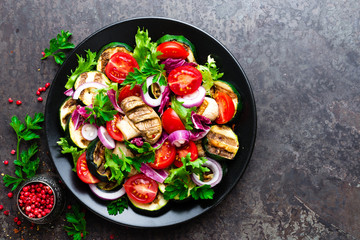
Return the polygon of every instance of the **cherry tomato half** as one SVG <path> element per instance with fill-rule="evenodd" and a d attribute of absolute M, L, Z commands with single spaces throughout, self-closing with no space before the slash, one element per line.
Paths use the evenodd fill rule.
<path fill-rule="evenodd" d="M 120 104 L 122 100 L 130 96 L 136 96 L 140 97 L 141 93 L 141 86 L 136 84 L 132 90 L 130 85 L 125 85 L 124 87 L 120 89 L 118 100 L 119 104 Z"/>
<path fill-rule="evenodd" d="M 161 117 L 163 128 L 166 132 L 166 133 L 170 134 L 175 131 L 180 130 L 185 130 L 185 127 L 181 120 L 177 114 L 172 108 L 168 108 L 163 114 Z"/>
<path fill-rule="evenodd" d="M 191 160 L 189 161 L 195 161 L 198 157 L 198 151 L 195 143 L 191 141 L 190 140 L 188 144 L 181 147 L 182 148 L 177 148 L 176 153 L 176 157 L 174 163 L 174 164 L 176 167 L 180 167 L 184 165 L 183 164 L 181 160 L 182 157 L 187 157 L 185 156 L 189 153 L 191 153 Z"/>
<path fill-rule="evenodd" d="M 86 152 L 85 152 L 77 159 L 76 170 L 77 174 L 81 181 L 82 181 L 88 184 L 97 183 L 101 181 L 95 177 L 90 173 L 87 165 L 86 156 Z"/>
<path fill-rule="evenodd" d="M 122 83 L 125 79 L 129 72 L 133 72 L 135 67 L 136 68 L 140 68 L 134 57 L 127 53 L 122 52 L 118 52 L 114 54 L 113 54 L 110 59 L 105 68 L 105 73 L 110 80 L 117 83 Z"/>
<path fill-rule="evenodd" d="M 168 81 L 170 89 L 177 95 L 185 95 L 190 94 L 194 92 L 198 89 L 202 82 L 202 76 L 201 72 L 194 67 L 192 66 L 181 66 L 171 71 L 168 77 Z"/>
<path fill-rule="evenodd" d="M 130 198 L 136 202 L 141 203 L 148 203 L 152 202 L 155 198 L 157 194 L 158 190 L 158 185 L 156 181 L 150 178 L 143 174 L 137 174 L 127 179 L 123 186 L 124 186 L 126 192 L 129 198 Z"/>
<path fill-rule="evenodd" d="M 186 59 L 189 54 L 184 47 L 180 44 L 176 42 L 171 42 L 164 42 L 160 44 L 157 48 L 157 51 L 162 52 L 162 55 L 160 55 L 156 58 L 161 59 L 173 58 L 177 59 L 179 58 L 182 59 Z"/>
<path fill-rule="evenodd" d="M 223 92 L 218 92 L 215 96 L 215 100 L 217 103 L 219 107 L 219 115 L 217 119 L 214 121 L 218 124 L 224 124 L 229 122 L 233 117 L 235 113 L 235 107 L 233 102 L 230 96 L 227 94 Z"/>
<path fill-rule="evenodd" d="M 169 140 L 166 140 L 160 148 L 155 151 L 155 160 L 153 163 L 149 163 L 149 166 L 155 169 L 164 169 L 168 167 L 174 162 L 176 154 L 176 148 L 171 144 Z"/>
<path fill-rule="evenodd" d="M 113 120 L 109 121 L 106 123 L 106 127 L 107 131 L 109 134 L 114 140 L 121 141 L 121 142 L 125 140 L 124 139 L 122 132 L 118 129 L 117 125 L 116 127 L 117 122 L 121 120 L 121 117 L 119 113 L 115 115 L 114 116 Z"/>

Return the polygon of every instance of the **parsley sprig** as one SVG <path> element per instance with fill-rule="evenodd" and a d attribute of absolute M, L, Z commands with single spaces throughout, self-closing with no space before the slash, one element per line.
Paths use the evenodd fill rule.
<path fill-rule="evenodd" d="M 153 148 L 148 142 L 144 142 L 142 146 L 141 147 L 137 146 L 134 144 L 127 141 L 125 141 L 126 147 L 135 152 L 136 153 L 141 154 L 135 158 L 137 159 L 137 165 L 135 161 L 135 163 L 134 167 L 138 170 L 140 169 L 142 161 L 144 163 L 147 163 L 154 162 L 155 158 L 155 154 L 156 148 Z"/>
<path fill-rule="evenodd" d="M 72 75 L 68 76 L 68 80 L 65 86 L 66 89 L 69 89 L 73 87 L 75 82 L 77 78 L 81 73 L 86 72 L 92 70 L 97 63 L 96 58 L 96 52 L 91 52 L 90 50 L 86 50 L 86 58 L 81 57 L 83 56 L 77 55 L 78 59 L 78 67 L 74 70 L 75 71 L 71 70 L 71 74 Z"/>
<path fill-rule="evenodd" d="M 155 75 L 153 79 L 153 83 L 158 82 L 160 86 L 166 86 L 167 82 L 165 78 L 165 74 L 164 65 L 159 63 L 159 59 L 157 57 L 162 53 L 157 51 L 157 44 L 151 41 L 151 39 L 148 34 L 148 30 L 142 30 L 139 28 L 137 33 L 135 37 L 136 46 L 134 50 L 133 56 L 136 60 L 139 65 L 139 69 L 134 69 L 134 72 L 130 72 L 122 84 L 123 85 L 131 84 L 131 89 L 136 85 L 142 85 L 142 89 L 145 94 L 148 90 L 148 86 L 145 83 L 147 78 L 151 76 Z"/>
<path fill-rule="evenodd" d="M 72 212 L 70 212 L 66 213 L 66 218 L 67 222 L 71 224 L 70 226 L 64 226 L 64 228 L 68 235 L 73 237 L 74 240 L 80 240 L 84 238 L 85 238 L 88 233 L 86 230 L 86 226 L 85 213 L 80 211 L 80 207 L 77 205 L 72 205 Z"/>
<path fill-rule="evenodd" d="M 86 107 L 86 113 L 91 115 L 86 119 L 92 124 L 94 123 L 100 126 L 105 125 L 107 121 L 111 121 L 117 112 L 114 108 L 107 94 L 106 94 L 104 89 L 101 89 L 95 97 L 94 102 L 92 107 Z"/>
<path fill-rule="evenodd" d="M 165 189 L 164 196 L 165 199 L 173 199 L 177 197 L 181 200 L 185 199 L 188 196 L 189 192 L 194 199 L 212 199 L 214 192 L 209 185 L 195 186 L 195 188 L 190 176 L 193 173 L 200 175 L 206 172 L 211 171 L 206 167 L 201 166 L 208 160 L 202 157 L 195 160 L 196 161 L 191 161 L 191 153 L 188 153 L 186 157 L 182 157 L 181 160 L 184 166 L 170 170 L 170 175 L 166 178 L 165 183 L 168 184 Z"/>
<path fill-rule="evenodd" d="M 109 215 L 113 215 L 116 216 L 117 214 L 121 214 L 124 210 L 128 208 L 128 199 L 124 194 L 124 196 L 116 200 L 110 202 L 107 206 L 107 210 L 109 214 Z"/>
<path fill-rule="evenodd" d="M 76 172 L 76 167 L 77 161 L 80 156 L 84 151 L 85 153 L 85 149 L 80 150 L 76 147 L 73 146 L 69 144 L 68 140 L 65 138 L 60 138 L 58 142 L 56 143 L 62 148 L 61 153 L 64 154 L 68 154 L 68 153 L 72 155 L 74 167 L 72 170 L 75 172 Z"/>
<path fill-rule="evenodd" d="M 9 174 L 4 175 L 3 180 L 6 187 L 13 185 L 12 191 L 16 189 L 25 179 L 33 177 L 38 169 L 40 160 L 37 158 L 34 160 L 30 160 L 34 157 L 38 150 L 38 147 L 36 143 L 33 143 L 27 150 L 23 150 L 20 155 L 20 144 L 22 140 L 27 141 L 40 138 L 40 136 L 33 131 L 35 130 L 39 130 L 43 128 L 39 125 L 44 121 L 44 117 L 42 113 L 36 113 L 32 119 L 29 115 L 26 115 L 25 120 L 25 124 L 21 123 L 21 122 L 17 116 L 12 117 L 10 125 L 14 130 L 17 136 L 17 146 L 16 150 L 17 156 L 16 160 L 14 161 L 15 167 L 15 173 L 16 177 L 8 175 Z"/>
<path fill-rule="evenodd" d="M 41 59 L 45 59 L 50 56 L 53 56 L 56 63 L 60 65 L 62 65 L 65 59 L 66 59 L 66 55 L 65 52 L 58 50 L 72 49 L 76 46 L 74 44 L 69 42 L 69 38 L 73 34 L 68 31 L 61 30 L 61 33 L 58 34 L 56 38 L 51 39 L 49 43 L 50 45 L 49 50 L 47 47 L 44 51 L 45 55 Z"/>

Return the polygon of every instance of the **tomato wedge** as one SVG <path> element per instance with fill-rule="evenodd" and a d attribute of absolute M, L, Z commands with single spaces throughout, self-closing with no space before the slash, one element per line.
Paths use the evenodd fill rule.
<path fill-rule="evenodd" d="M 200 71 L 194 67 L 192 66 L 182 66 L 172 70 L 169 74 L 168 79 L 169 86 L 172 91 L 177 95 L 185 95 L 190 94 L 194 92 L 198 89 L 202 82 L 202 75 Z"/>
<path fill-rule="evenodd" d="M 235 107 L 234 103 L 229 95 L 223 92 L 218 92 L 215 96 L 215 100 L 217 103 L 219 107 L 219 115 L 217 119 L 215 119 L 215 122 L 218 124 L 224 124 L 229 122 L 233 117 L 235 113 Z"/>
<path fill-rule="evenodd" d="M 105 68 L 105 73 L 110 80 L 117 83 L 122 83 L 125 79 L 129 72 L 133 72 L 135 67 L 136 68 L 140 68 L 134 57 L 127 53 L 122 52 L 118 52 L 114 54 L 113 54 L 110 59 Z"/>
<path fill-rule="evenodd" d="M 172 58 L 178 59 L 178 58 L 182 59 L 186 59 L 187 58 L 189 54 L 184 47 L 180 44 L 179 43 L 170 41 L 171 42 L 166 42 L 162 43 L 157 47 L 157 51 L 161 52 L 163 54 L 161 55 L 160 55 L 156 58 L 163 60 L 163 59 Z"/>
<path fill-rule="evenodd" d="M 85 152 L 77 159 L 76 170 L 77 174 L 81 181 L 82 181 L 88 184 L 97 183 L 101 181 L 95 177 L 90 173 L 87 165 L 86 156 L 86 152 Z"/>
<path fill-rule="evenodd" d="M 149 166 L 155 169 L 164 169 L 168 167 L 174 162 L 176 155 L 176 148 L 171 144 L 169 140 L 166 140 L 160 148 L 155 151 L 155 160 L 153 163 L 149 163 Z"/>
<path fill-rule="evenodd" d="M 114 116 L 113 120 L 109 121 L 106 123 L 106 127 L 107 131 L 109 134 L 114 140 L 121 141 L 121 142 L 124 141 L 124 138 L 122 133 L 118 128 L 116 125 L 117 122 L 121 120 L 121 117 L 119 112 L 118 114 L 114 115 Z"/>
<path fill-rule="evenodd" d="M 130 96 L 136 96 L 140 97 L 141 93 L 141 86 L 136 84 L 132 90 L 130 85 L 125 85 L 124 87 L 120 89 L 119 94 L 118 100 L 119 104 L 120 104 L 122 100 Z"/>
<path fill-rule="evenodd" d="M 184 166 L 181 160 L 182 157 L 187 157 L 185 156 L 189 153 L 191 153 L 191 160 L 189 161 L 195 161 L 198 157 L 198 151 L 195 143 L 191 141 L 188 141 L 190 142 L 186 145 L 180 148 L 177 148 L 176 153 L 176 157 L 174 163 L 175 166 L 178 167 Z"/>
<path fill-rule="evenodd" d="M 181 120 L 177 114 L 172 108 L 168 108 L 163 114 L 161 117 L 163 128 L 166 132 L 166 133 L 170 134 L 175 131 L 180 130 L 185 130 L 185 127 Z"/>
<path fill-rule="evenodd" d="M 123 186 L 124 186 L 126 192 L 129 198 L 130 198 L 136 202 L 141 203 L 148 203 L 152 202 L 155 198 L 157 194 L 158 190 L 158 185 L 156 181 L 150 178 L 143 174 L 137 174 L 127 179 Z"/>

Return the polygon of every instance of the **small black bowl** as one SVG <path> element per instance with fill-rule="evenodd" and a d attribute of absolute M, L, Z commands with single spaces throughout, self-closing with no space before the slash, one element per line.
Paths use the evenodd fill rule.
<path fill-rule="evenodd" d="M 65 195 L 64 190 L 62 186 L 59 181 L 60 181 L 58 177 L 54 175 L 50 174 L 39 174 L 25 181 L 20 187 L 17 196 L 17 206 L 20 212 L 27 220 L 36 224 L 45 224 L 53 222 L 56 218 L 60 216 L 65 206 Z M 20 193 L 23 188 L 34 183 L 36 184 L 41 183 L 47 186 L 52 190 L 54 197 L 54 203 L 52 208 L 50 212 L 46 215 L 40 218 L 32 218 L 25 214 L 22 208 L 19 204 Z"/>

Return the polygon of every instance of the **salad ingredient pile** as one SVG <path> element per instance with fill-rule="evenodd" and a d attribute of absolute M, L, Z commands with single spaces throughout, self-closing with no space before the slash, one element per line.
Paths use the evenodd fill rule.
<path fill-rule="evenodd" d="M 230 83 L 220 80 L 222 76 L 213 58 L 209 55 L 204 65 L 197 64 L 195 47 L 186 37 L 177 35 L 165 35 L 153 43 L 147 31 L 139 28 L 135 36 L 136 44 L 134 48 L 125 43 L 111 42 L 100 49 L 97 53 L 86 51 L 86 58 L 78 56 L 79 65 L 68 78 L 64 93 L 67 97 L 59 109 L 60 124 L 65 134 L 58 142 L 63 154 L 71 154 L 74 164 L 74 169 L 81 181 L 87 183 L 94 194 L 102 199 L 109 201 L 118 201 L 123 198 L 128 199 L 132 206 L 141 213 L 156 212 L 165 207 L 170 200 L 178 201 L 191 198 L 198 199 L 212 199 L 215 193 L 214 188 L 221 180 L 223 175 L 222 164 L 235 158 L 239 147 L 238 137 L 228 125 L 242 109 L 241 99 L 237 90 Z"/>

